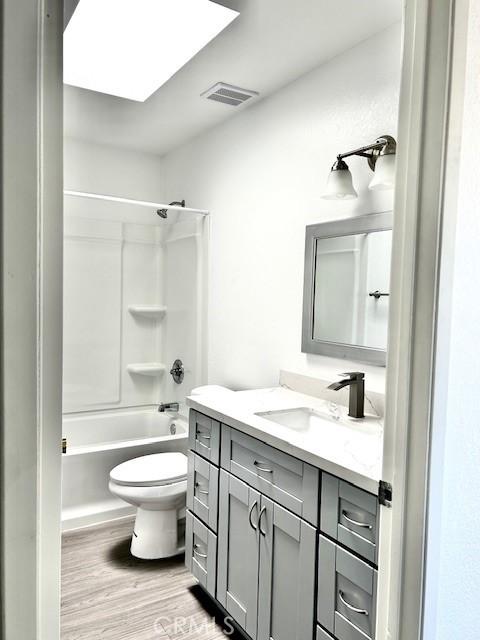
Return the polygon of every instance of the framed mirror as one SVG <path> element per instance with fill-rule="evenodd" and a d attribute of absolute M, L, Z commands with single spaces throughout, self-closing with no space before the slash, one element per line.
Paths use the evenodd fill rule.
<path fill-rule="evenodd" d="M 393 212 L 386 212 L 306 226 L 304 290 L 302 333 L 302 352 L 356 360 L 385 366 L 388 328 L 389 293 Z"/>

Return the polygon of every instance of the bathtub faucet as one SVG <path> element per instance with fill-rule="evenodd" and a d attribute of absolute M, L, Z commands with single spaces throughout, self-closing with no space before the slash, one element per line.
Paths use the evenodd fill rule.
<path fill-rule="evenodd" d="M 169 411 L 178 412 L 179 410 L 179 403 L 177 402 L 172 402 L 170 403 L 161 403 L 158 408 L 159 413 L 160 412 L 164 412 Z"/>

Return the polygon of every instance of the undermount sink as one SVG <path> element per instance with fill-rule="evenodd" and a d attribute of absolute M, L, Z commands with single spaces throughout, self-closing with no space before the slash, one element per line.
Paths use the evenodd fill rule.
<path fill-rule="evenodd" d="M 308 431 L 311 429 L 316 429 L 321 428 L 323 422 L 335 422 L 335 418 L 318 412 L 310 408 L 304 407 L 280 410 L 261 412 L 256 413 L 255 415 L 281 425 L 295 431 Z"/>

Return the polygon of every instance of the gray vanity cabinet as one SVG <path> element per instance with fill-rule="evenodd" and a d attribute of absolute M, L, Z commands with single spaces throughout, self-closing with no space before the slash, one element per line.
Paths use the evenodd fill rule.
<path fill-rule="evenodd" d="M 379 518 L 378 497 L 333 476 L 261 441 L 192 409 L 190 416 L 186 535 L 186 565 L 201 584 L 217 601 L 251 640 L 375 640 L 377 573 L 376 567 Z"/>
<path fill-rule="evenodd" d="M 221 470 L 220 475 L 218 545 L 217 599 L 253 640 L 257 639 L 258 583 L 259 553 L 259 543 L 258 518 L 260 510 L 260 494 L 240 480 Z"/>
<path fill-rule="evenodd" d="M 262 495 L 259 524 L 260 542 L 259 596 L 258 617 L 258 640 L 310 640 L 313 636 L 314 621 L 313 617 L 314 607 L 316 532 L 314 527 Z"/>
<path fill-rule="evenodd" d="M 220 476 L 218 550 L 217 599 L 253 640 L 309 640 L 313 637 L 314 607 L 316 532 L 314 528 L 230 474 L 221 469 Z"/>

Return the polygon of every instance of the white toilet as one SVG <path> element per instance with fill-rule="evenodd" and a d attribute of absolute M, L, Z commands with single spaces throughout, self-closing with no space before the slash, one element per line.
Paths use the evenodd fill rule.
<path fill-rule="evenodd" d="M 170 557 L 180 553 L 184 550 L 183 543 L 178 540 L 178 518 L 185 511 L 187 483 L 187 457 L 182 453 L 161 453 L 139 457 L 125 462 L 115 467 L 110 473 L 109 490 L 116 496 L 137 507 L 137 512 L 131 546 L 131 554 L 142 559 L 156 559 Z"/>

